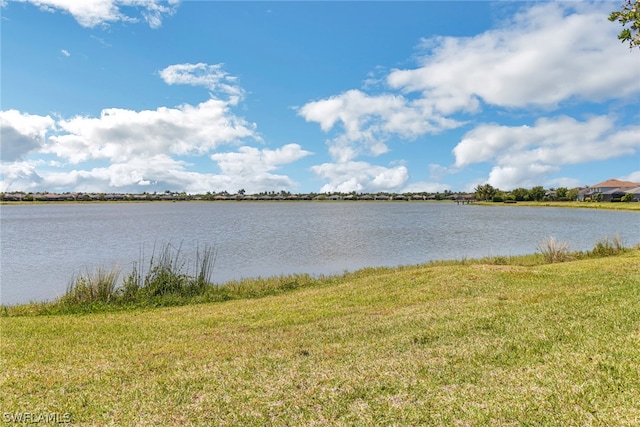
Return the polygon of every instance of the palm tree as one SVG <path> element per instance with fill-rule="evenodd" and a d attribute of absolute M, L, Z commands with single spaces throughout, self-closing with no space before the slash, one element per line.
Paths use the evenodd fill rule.
<path fill-rule="evenodd" d="M 498 190 L 488 183 L 483 185 L 479 185 L 474 189 L 475 193 L 475 198 L 478 200 L 482 200 L 487 201 L 491 200 Z"/>

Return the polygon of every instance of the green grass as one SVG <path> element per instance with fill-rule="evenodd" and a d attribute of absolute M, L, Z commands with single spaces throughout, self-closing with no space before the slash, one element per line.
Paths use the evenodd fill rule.
<path fill-rule="evenodd" d="M 449 425 L 527 425 L 531 426 L 638 425 L 640 418 L 640 247 L 608 257 L 587 257 L 563 263 L 541 264 L 541 254 L 527 257 L 459 261 L 393 269 L 371 269 L 320 280 L 295 289 L 281 289 L 278 280 L 270 296 L 164 308 L 144 308 L 76 315 L 1 316 L 0 406 L 3 413 L 69 413 L 74 425 Z"/>
<path fill-rule="evenodd" d="M 576 208 L 598 209 L 613 210 L 623 210 L 640 211 L 640 203 L 636 202 L 628 202 L 630 203 L 620 202 L 616 203 L 612 202 L 600 202 L 564 201 L 519 201 L 515 203 L 474 202 L 478 204 L 490 206 L 512 206 L 516 207 L 520 206 L 543 207 L 553 207 Z"/>

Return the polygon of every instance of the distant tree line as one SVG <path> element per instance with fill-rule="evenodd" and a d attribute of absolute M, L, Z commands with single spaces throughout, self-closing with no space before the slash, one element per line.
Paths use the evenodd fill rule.
<path fill-rule="evenodd" d="M 506 202 L 531 201 L 573 201 L 577 200 L 581 188 L 573 188 L 569 189 L 564 187 L 545 189 L 541 186 L 536 186 L 530 189 L 519 187 L 509 191 L 503 191 L 488 184 L 475 186 L 474 193 L 475 199 L 481 201 Z M 626 193 L 619 201 L 626 202 L 630 202 L 634 200 L 634 196 L 630 193 Z M 594 193 L 591 197 L 591 201 L 602 201 L 602 193 Z"/>
<path fill-rule="evenodd" d="M 413 192 L 397 193 L 391 192 L 361 193 L 355 192 L 293 193 L 284 190 L 278 191 L 265 191 L 257 193 L 249 194 L 242 188 L 235 193 L 230 193 L 226 191 L 192 194 L 167 190 L 162 193 L 92 193 L 70 192 L 61 193 L 39 192 L 34 193 L 17 191 L 0 193 L 0 201 L 9 202 L 24 201 L 43 201 L 47 202 L 62 201 L 88 202 L 93 201 L 186 201 L 193 200 L 210 201 L 233 200 L 385 200 L 470 200 L 513 203 L 523 201 L 577 201 L 581 188 L 570 189 L 563 187 L 546 189 L 541 186 L 536 186 L 530 189 L 519 187 L 509 191 L 503 191 L 488 184 L 477 185 L 472 192 L 454 192 L 447 190 L 440 192 Z M 614 201 L 630 202 L 634 200 L 634 194 L 628 193 Z M 597 192 L 589 195 L 590 201 L 602 201 L 602 194 Z"/>
<path fill-rule="evenodd" d="M 556 189 L 545 190 L 542 186 L 536 186 L 530 189 L 519 187 L 507 192 L 498 189 L 489 184 L 479 185 L 473 190 L 476 200 L 501 202 L 506 201 L 542 201 L 548 199 L 561 201 L 568 200 L 575 200 L 578 195 L 579 189 L 575 188 L 570 190 L 564 187 Z"/>

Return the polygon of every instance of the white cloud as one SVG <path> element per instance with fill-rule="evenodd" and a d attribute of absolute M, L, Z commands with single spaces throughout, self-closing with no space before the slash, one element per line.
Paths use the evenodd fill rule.
<path fill-rule="evenodd" d="M 607 20 L 608 8 L 605 3 L 539 3 L 525 9 L 497 28 L 469 38 L 437 37 L 421 41 L 423 52 L 415 68 L 391 71 L 386 78 L 387 92 L 373 95 L 354 89 L 323 99 L 309 102 L 297 111 L 306 121 L 318 123 L 323 131 L 328 132 L 339 126 L 338 135 L 328 141 L 330 154 L 338 163 L 345 163 L 363 155 L 378 155 L 389 150 L 392 137 L 410 140 L 462 126 L 464 117 L 471 117 L 489 108 L 500 113 L 547 113 L 575 101 L 599 102 L 635 96 L 640 92 L 637 56 L 616 40 L 617 28 Z M 496 125 L 481 125 L 468 134 L 455 149 L 456 163 L 453 171 L 477 162 L 492 161 L 496 163 L 490 178 L 492 182 L 507 186 L 524 182 L 532 182 L 555 171 L 563 164 L 585 162 L 624 155 L 636 149 L 630 134 L 635 128 L 605 136 L 604 131 L 612 132 L 612 125 L 607 118 L 592 119 L 583 124 L 567 118 L 537 122 L 533 132 L 527 127 L 503 127 Z M 611 143 L 613 148 L 598 145 L 602 140 Z"/>
<path fill-rule="evenodd" d="M 202 155 L 223 144 L 234 144 L 245 138 L 259 139 L 255 131 L 255 125 L 233 115 L 224 101 L 211 99 L 194 106 L 186 104 L 175 108 L 160 107 L 156 110 L 147 110 L 137 111 L 113 108 L 102 110 L 100 117 L 77 117 L 67 120 L 62 120 L 57 123 L 59 130 L 58 134 L 50 137 L 44 152 L 52 153 L 73 163 L 77 163 L 91 159 L 108 159 L 114 162 L 123 162 L 135 157 L 149 157 L 160 154 L 187 155 Z"/>
<path fill-rule="evenodd" d="M 109 191 L 128 192 L 182 190 L 193 193 L 212 191 L 236 191 L 240 188 L 253 192 L 291 189 L 299 185 L 286 175 L 274 173 L 279 168 L 312 154 L 297 144 L 288 144 L 275 149 L 242 146 L 235 152 L 216 152 L 223 145 L 237 145 L 248 140 L 262 142 L 254 125 L 230 111 L 243 91 L 219 65 L 211 66 L 204 64 L 182 64 L 164 69 L 162 78 L 169 84 L 196 84 L 231 95 L 229 100 L 212 98 L 197 105 L 184 104 L 173 108 L 160 107 L 155 110 L 136 111 L 116 108 L 104 109 L 98 117 L 78 116 L 66 119 L 26 114 L 15 110 L 0 111 L 3 163 L 0 172 L 0 189 L 5 190 L 91 191 L 98 192 Z M 201 165 L 203 159 L 216 162 L 220 170 L 219 174 L 202 172 Z M 39 161 L 21 161 L 28 152 L 40 157 Z M 188 162 L 192 160 L 201 163 L 197 166 Z M 41 155 L 50 157 L 46 162 Z"/>
<path fill-rule="evenodd" d="M 141 9 L 142 18 L 152 29 L 161 27 L 163 17 L 173 15 L 176 11 L 180 0 L 170 0 L 166 1 L 160 0 L 17 0 L 15 1 L 30 3 L 46 11 L 53 12 L 59 10 L 71 14 L 81 26 L 90 28 L 114 22 L 136 22 L 140 19 L 124 14 L 123 8 Z"/>
<path fill-rule="evenodd" d="M 217 162 L 222 175 L 225 179 L 227 191 L 235 191 L 241 187 L 250 192 L 271 191 L 275 189 L 289 189 L 298 185 L 287 176 L 274 174 L 272 172 L 281 166 L 292 163 L 312 153 L 303 149 L 299 144 L 288 144 L 275 150 L 267 149 L 260 149 L 248 146 L 240 147 L 237 152 L 218 153 L 211 155 L 212 160 Z"/>
<path fill-rule="evenodd" d="M 196 106 L 184 105 L 173 109 L 162 107 L 154 111 L 136 111 L 117 109 L 104 110 L 99 118 L 79 117 L 55 122 L 52 118 L 26 114 L 13 110 L 1 111 L 3 161 L 0 167 L 0 191 L 70 191 L 103 192 L 108 191 L 129 192 L 183 190 L 192 193 L 203 193 L 209 191 L 237 191 L 240 187 L 252 192 L 292 189 L 299 185 L 287 176 L 274 173 L 277 169 L 312 154 L 297 144 L 288 144 L 276 149 L 262 149 L 246 146 L 240 147 L 237 152 L 211 153 L 224 144 L 236 144 L 245 139 L 259 140 L 254 127 L 229 112 L 224 102 L 212 99 Z M 218 163 L 220 174 L 196 172 L 191 164 L 173 156 L 189 156 L 200 157 L 206 155 Z M 53 154 L 64 161 L 25 161 L 19 160 L 29 152 L 37 154 Z M 78 164 L 87 161 L 87 167 L 68 170 L 69 163 Z M 109 165 L 97 168 L 91 160 L 106 160 Z M 47 144 L 43 144 L 47 132 L 52 133 Z"/>
<path fill-rule="evenodd" d="M 16 110 L 7 110 L 5 111 L 0 111 L 0 158 L 3 162 L 18 160 L 31 151 L 38 149 L 44 143 L 46 132 L 54 126 L 54 120 L 49 116 L 32 115 L 27 113 L 22 113 Z"/>
<path fill-rule="evenodd" d="M 62 49 L 61 52 L 65 57 L 69 57 L 71 55 L 70 52 L 65 49 Z"/>
<path fill-rule="evenodd" d="M 355 162 L 351 161 L 342 163 L 326 163 L 314 166 L 310 169 L 320 177 L 330 181 L 320 189 L 320 192 L 341 192 L 346 193 L 354 191 L 361 192 L 398 191 L 406 182 L 409 178 L 409 174 L 408 169 L 404 166 L 397 166 L 390 168 L 380 166 L 372 165 L 366 162 Z"/>
<path fill-rule="evenodd" d="M 208 186 L 217 184 L 215 176 L 189 171 L 187 163 L 176 160 L 165 154 L 158 154 L 150 157 L 136 157 L 124 162 L 117 162 L 105 167 L 97 167 L 85 170 L 81 169 L 75 169 L 70 171 L 50 172 L 43 174 L 43 179 L 40 186 L 59 191 L 71 188 L 77 191 L 90 192 L 102 192 L 107 191 L 130 192 L 176 190 L 183 190 L 191 193 L 193 189 L 207 191 L 216 190 L 216 187 Z"/>
<path fill-rule="evenodd" d="M 542 3 L 525 10 L 501 27 L 469 38 L 438 37 L 422 41 L 428 53 L 422 57 L 420 68 L 394 71 L 387 77 L 390 86 L 403 92 L 420 92 L 423 98 L 432 101 L 435 109 L 445 114 L 474 109 L 479 99 L 490 105 L 505 107 L 519 107 L 538 106 L 552 108 L 563 102 L 574 98 L 591 101 L 598 101 L 631 95 L 640 91 L 637 56 L 630 55 L 627 48 L 615 42 L 617 29 L 607 19 L 608 14 L 605 6 L 591 3 L 586 7 L 572 3 Z M 581 9 L 576 13 L 571 13 L 574 7 Z"/>
<path fill-rule="evenodd" d="M 211 65 L 203 63 L 192 64 L 188 63 L 170 65 L 159 72 L 161 78 L 169 85 L 180 84 L 185 84 L 195 86 L 202 86 L 213 92 L 229 95 L 234 105 L 244 96 L 244 92 L 241 87 L 235 84 L 237 77 L 232 76 L 222 69 L 223 64 L 219 64 Z"/>
<path fill-rule="evenodd" d="M 253 147 L 245 146 L 239 148 L 238 152 L 234 152 L 218 153 L 211 155 L 212 160 L 216 161 L 223 174 L 246 176 L 268 172 L 278 168 L 281 165 L 287 164 L 298 160 L 313 153 L 302 149 L 301 145 L 295 144 L 288 144 L 275 150 L 265 149 L 260 149 Z"/>
<path fill-rule="evenodd" d="M 540 119 L 532 126 L 509 127 L 495 124 L 481 125 L 466 134 L 453 150 L 456 161 L 455 166 L 460 168 L 476 163 L 489 162 L 494 164 L 489 176 L 488 183 L 505 190 L 521 186 L 525 187 L 541 184 L 547 176 L 560 170 L 561 165 L 585 163 L 609 159 L 629 155 L 636 155 L 640 149 L 640 126 L 631 126 L 618 129 L 610 118 L 600 116 L 581 122 L 569 117 L 562 117 L 551 119 Z"/>
<path fill-rule="evenodd" d="M 640 183 L 640 170 L 631 173 L 625 176 L 623 176 L 619 178 L 620 180 L 633 182 Z M 640 164 L 639 162 L 639 166 L 640 168 Z"/>
<path fill-rule="evenodd" d="M 217 153 L 211 156 L 219 165 L 221 173 L 217 174 L 193 171 L 190 164 L 165 154 L 158 154 L 148 157 L 135 157 L 122 162 L 114 162 L 104 167 L 94 167 L 89 169 L 53 170 L 38 172 L 36 163 L 18 162 L 1 166 L 0 173 L 3 178 L 0 182 L 0 191 L 15 190 L 32 190 L 67 191 L 100 192 L 111 191 L 136 193 L 154 191 L 177 190 L 193 193 L 201 193 L 223 191 L 234 192 L 242 188 L 251 193 L 265 191 L 294 189 L 298 184 L 287 176 L 273 173 L 277 169 L 283 165 L 290 164 L 311 153 L 302 149 L 298 144 L 289 144 L 277 149 L 259 149 L 251 147 L 241 147 L 238 152 Z"/>
<path fill-rule="evenodd" d="M 451 187 L 449 185 L 435 182 L 415 182 L 405 187 L 401 192 L 404 193 L 416 193 L 425 192 L 432 193 L 443 192 L 446 190 L 451 190 Z"/>
<path fill-rule="evenodd" d="M 341 135 L 329 142 L 331 156 L 337 161 L 343 163 L 365 154 L 377 156 L 388 151 L 385 141 L 392 135 L 397 135 L 407 139 L 413 139 L 425 133 L 435 133 L 461 125 L 455 120 L 432 114 L 430 106 L 420 100 L 414 101 L 408 100 L 401 95 L 386 94 L 371 96 L 357 90 L 350 90 L 339 95 L 317 101 L 310 102 L 299 108 L 298 112 L 306 121 L 319 123 L 322 130 L 327 132 L 339 123 L 344 131 Z"/>
<path fill-rule="evenodd" d="M 19 162 L 7 163 L 0 163 L 0 191 L 28 191 L 37 187 L 44 179 L 37 173 L 36 168 L 37 164 L 33 162 L 23 161 L 17 161 Z"/>

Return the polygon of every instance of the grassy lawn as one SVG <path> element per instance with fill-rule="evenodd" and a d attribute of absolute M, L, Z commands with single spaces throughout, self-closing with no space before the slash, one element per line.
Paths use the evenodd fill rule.
<path fill-rule="evenodd" d="M 542 265 L 474 263 L 446 263 L 394 269 L 368 269 L 340 279 L 267 297 L 165 308 L 128 310 L 79 315 L 1 316 L 0 409 L 5 419 L 12 413 L 48 413 L 69 414 L 74 425 L 525 425 L 564 426 L 640 425 L 640 252 L 637 248 L 616 256 Z"/>
<path fill-rule="evenodd" d="M 627 203 L 597 202 L 564 201 L 542 201 L 538 202 L 534 201 L 520 201 L 516 203 L 504 203 L 482 202 L 475 202 L 482 205 L 505 206 L 523 206 L 546 207 L 582 208 L 593 209 L 622 210 L 640 211 L 640 203 L 634 202 Z"/>

